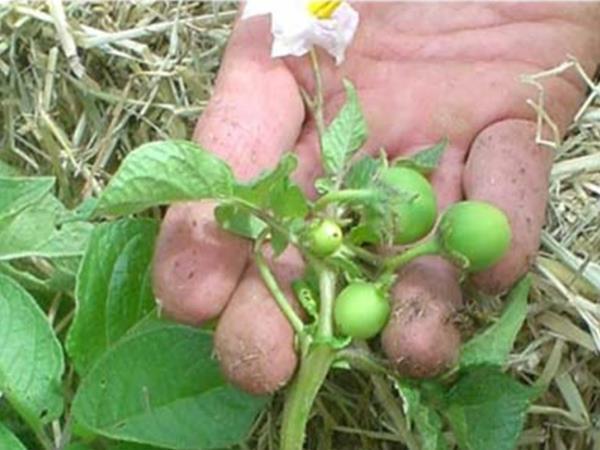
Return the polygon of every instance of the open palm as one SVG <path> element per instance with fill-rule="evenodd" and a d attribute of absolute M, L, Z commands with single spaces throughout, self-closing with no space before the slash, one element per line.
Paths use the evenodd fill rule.
<path fill-rule="evenodd" d="M 512 249 L 498 265 L 474 278 L 477 285 L 488 292 L 502 292 L 526 271 L 537 250 L 545 206 L 548 176 L 553 156 L 549 150 L 535 145 L 535 113 L 525 101 L 537 95 L 534 88 L 519 81 L 520 76 L 554 67 L 571 55 L 577 57 L 589 74 L 600 59 L 600 5 L 589 3 L 440 3 L 388 3 L 357 3 L 361 22 L 344 64 L 338 67 L 325 55 L 320 59 L 324 82 L 326 117 L 332 117 L 344 100 L 341 78 L 347 77 L 356 85 L 371 134 L 364 151 L 374 152 L 383 147 L 390 157 L 413 152 L 446 136 L 450 143 L 438 170 L 431 177 L 441 209 L 463 198 L 491 201 L 508 213 L 513 231 Z M 197 324 L 221 314 L 215 338 L 223 369 L 230 379 L 251 392 L 271 392 L 286 383 L 296 367 L 292 331 L 263 286 L 254 267 L 248 266 L 249 244 L 220 230 L 213 220 L 211 203 L 176 205 L 169 210 L 162 227 L 155 258 L 155 292 L 166 312 L 181 321 Z M 248 179 L 275 165 L 282 151 L 296 149 L 300 162 L 297 179 L 310 195 L 312 182 L 321 172 L 315 128 L 303 105 L 298 87 L 314 91 L 312 72 L 306 58 L 270 59 L 269 21 L 262 17 L 236 23 L 212 98 L 197 127 L 194 139 L 229 162 L 239 178 Z M 394 290 L 394 313 L 383 335 L 384 350 L 400 370 L 409 375 L 430 377 L 454 362 L 460 339 L 451 318 L 462 299 L 453 268 L 435 257 L 427 257 L 407 267 Z M 584 87 L 575 76 L 566 75 L 545 81 L 548 111 L 563 132 L 584 95 Z M 287 251 L 278 263 L 277 274 L 287 281 L 302 271 L 299 255 Z"/>

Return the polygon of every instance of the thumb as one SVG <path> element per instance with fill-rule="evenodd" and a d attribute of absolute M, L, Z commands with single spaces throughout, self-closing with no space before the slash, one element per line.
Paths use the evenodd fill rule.
<path fill-rule="evenodd" d="M 270 35 L 267 19 L 260 17 L 237 22 L 218 77 L 214 94 L 196 127 L 194 138 L 201 145 L 230 164 L 238 178 L 246 180 L 275 165 L 281 152 L 294 148 L 304 117 L 303 105 L 295 80 L 282 61 L 270 58 Z M 154 258 L 154 292 L 163 310 L 172 317 L 183 322 L 197 324 L 218 316 L 229 300 L 245 268 L 249 252 L 249 242 L 222 232 L 214 220 L 213 212 L 214 204 L 206 202 L 175 205 L 169 209 L 161 227 Z"/>

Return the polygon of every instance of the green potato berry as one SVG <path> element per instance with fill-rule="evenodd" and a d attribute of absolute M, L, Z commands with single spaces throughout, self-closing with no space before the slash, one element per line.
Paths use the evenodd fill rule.
<path fill-rule="evenodd" d="M 438 230 L 438 238 L 444 250 L 451 254 L 460 255 L 469 261 L 469 272 L 477 272 L 490 267 L 500 260 L 508 250 L 511 240 L 511 229 L 506 215 L 498 208 L 488 203 L 479 201 L 463 201 L 449 207 L 442 216 Z"/>
<path fill-rule="evenodd" d="M 388 300 L 383 296 L 375 285 L 367 282 L 358 281 L 350 284 L 343 289 L 339 294 L 335 302 L 334 311 L 334 319 L 338 330 L 341 334 L 355 338 L 362 339 L 368 339 L 373 337 L 381 331 L 387 322 L 390 312 L 390 306 Z"/>
<path fill-rule="evenodd" d="M 394 206 L 394 214 L 398 225 L 394 231 L 394 243 L 400 245 L 412 243 L 426 236 L 434 226 L 437 213 L 437 204 L 434 191 L 430 183 L 422 174 L 415 170 L 402 167 L 391 167 L 382 172 L 380 180 L 406 196 L 408 200 L 396 202 Z"/>
<path fill-rule="evenodd" d="M 332 254 L 341 246 L 343 238 L 343 232 L 337 223 L 328 219 L 322 219 L 324 220 L 319 220 L 310 225 L 308 231 L 308 246 L 311 252 L 320 257 L 325 257 Z"/>

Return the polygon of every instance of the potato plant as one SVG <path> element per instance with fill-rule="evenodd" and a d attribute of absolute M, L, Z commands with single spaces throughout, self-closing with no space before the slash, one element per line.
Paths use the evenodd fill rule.
<path fill-rule="evenodd" d="M 504 315 L 494 325 L 465 344 L 458 359 L 444 354 L 444 344 L 459 338 L 440 327 L 438 349 L 445 371 L 427 382 L 399 377 L 394 369 L 406 363 L 405 350 L 398 343 L 418 339 L 419 327 L 427 326 L 428 314 L 444 313 L 437 309 L 428 310 L 425 298 L 420 325 L 404 321 L 411 312 L 392 303 L 392 290 L 405 288 L 396 275 L 399 270 L 416 270 L 409 263 L 425 255 L 438 255 L 452 262 L 465 277 L 490 267 L 503 257 L 510 243 L 510 226 L 503 212 L 491 204 L 472 201 L 459 202 L 438 215 L 435 194 L 427 179 L 443 153 L 443 141 L 406 159 L 388 162 L 384 152 L 373 157 L 359 153 L 367 137 L 367 128 L 353 84 L 345 80 L 346 102 L 332 122 L 324 124 L 321 102 L 306 98 L 319 126 L 323 175 L 314 184 L 319 196 L 309 200 L 292 179 L 298 161 L 293 153 L 285 153 L 276 166 L 251 182 L 238 182 L 225 162 L 189 141 L 149 142 L 128 155 L 101 195 L 68 212 L 49 193 L 54 180 L 1 178 L 0 231 L 6 236 L 18 236 L 10 224 L 35 220 L 22 215 L 42 199 L 48 206 L 54 238 L 33 250 L 16 239 L 7 245 L 0 244 L 0 257 L 43 257 L 60 267 L 52 258 L 76 256 L 85 248 L 83 259 L 73 259 L 77 310 L 65 340 L 69 363 L 80 381 L 74 385 L 64 442 L 52 442 L 47 433 L 49 424 L 61 417 L 66 404 L 59 386 L 64 370 L 64 356 L 57 340 L 28 291 L 50 289 L 8 265 L 0 277 L 0 331 L 11 329 L 0 351 L 0 392 L 24 420 L 43 449 L 64 448 L 70 442 L 92 449 L 99 439 L 130 441 L 162 448 L 226 448 L 240 442 L 265 402 L 265 396 L 280 390 L 285 397 L 279 449 L 301 450 L 306 442 L 305 431 L 315 398 L 331 370 L 363 370 L 378 387 L 383 408 L 393 416 L 404 411 L 419 433 L 419 443 L 406 434 L 402 437 L 409 448 L 446 449 L 443 430 L 450 425 L 462 449 L 513 449 L 524 422 L 524 414 L 536 391 L 512 379 L 502 369 L 526 313 L 528 278 L 513 288 Z M 222 229 L 252 243 L 252 264 L 242 286 L 253 298 L 232 298 L 226 308 L 206 304 L 211 326 L 188 327 L 155 316 L 151 263 L 158 223 L 152 219 L 133 216 L 151 208 L 183 201 L 204 201 Z M 25 352 L 42 347 L 46 359 L 38 362 L 27 385 L 22 383 L 19 367 L 12 364 L 15 348 Z M 247 327 L 241 332 L 232 326 L 252 315 L 261 317 L 268 329 Z M 16 437 L 0 426 L 0 447 L 15 448 Z M 32 341 L 20 325 L 28 321 L 38 332 Z M 390 362 L 380 356 L 376 344 L 379 335 Z M 427 277 L 427 272 L 417 271 L 402 278 Z M 212 357 L 213 346 L 219 362 Z"/>

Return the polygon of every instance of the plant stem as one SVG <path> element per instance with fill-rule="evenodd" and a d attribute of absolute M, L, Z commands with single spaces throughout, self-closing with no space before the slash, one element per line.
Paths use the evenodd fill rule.
<path fill-rule="evenodd" d="M 376 192 L 370 189 L 345 189 L 347 190 L 333 191 L 328 193 L 318 199 L 314 205 L 314 210 L 317 211 L 323 209 L 328 205 L 335 202 L 337 203 L 347 201 L 359 201 L 372 200 L 377 194 Z"/>
<path fill-rule="evenodd" d="M 317 334 L 317 338 L 320 339 L 327 340 L 333 336 L 333 308 L 335 299 L 336 281 L 336 276 L 334 271 L 323 265 L 321 265 L 316 268 L 321 271 L 319 277 L 320 299 L 320 305 L 319 320 Z"/>
<path fill-rule="evenodd" d="M 437 240 L 434 237 L 433 239 L 426 241 L 411 248 L 403 252 L 386 259 L 384 265 L 386 272 L 390 273 L 394 272 L 416 258 L 420 256 L 435 254 L 439 254 L 441 250 L 441 246 Z"/>
<path fill-rule="evenodd" d="M 295 332 L 298 336 L 302 336 L 304 332 L 304 325 L 302 321 L 295 312 L 280 288 L 265 259 L 259 247 L 256 249 L 255 256 L 255 262 L 263 279 L 264 282 L 276 301 L 279 307 L 290 323 Z"/>
<path fill-rule="evenodd" d="M 303 450 L 305 430 L 314 401 L 335 357 L 335 351 L 327 344 L 316 344 L 311 350 L 303 361 L 293 383 L 290 388 L 287 395 L 284 409 L 281 436 L 280 450 Z"/>

